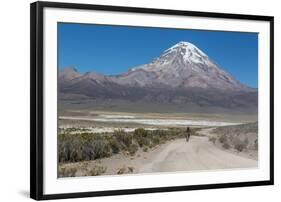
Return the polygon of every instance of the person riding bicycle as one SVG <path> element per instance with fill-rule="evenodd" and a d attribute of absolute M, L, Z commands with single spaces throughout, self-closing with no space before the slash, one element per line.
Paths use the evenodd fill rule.
<path fill-rule="evenodd" d="M 185 135 L 187 143 L 189 141 L 191 133 L 190 127 L 187 127 Z"/>

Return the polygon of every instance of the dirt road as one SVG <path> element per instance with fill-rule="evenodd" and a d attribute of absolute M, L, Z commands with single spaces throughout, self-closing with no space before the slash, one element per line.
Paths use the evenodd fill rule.
<path fill-rule="evenodd" d="M 93 169 L 97 162 L 106 167 L 106 171 L 103 175 L 117 175 L 122 169 L 124 174 L 129 173 L 140 173 L 163 172 L 188 171 L 201 170 L 231 169 L 236 168 L 253 168 L 258 166 L 258 161 L 244 157 L 216 147 L 213 143 L 208 140 L 208 136 L 212 129 L 204 129 L 198 132 L 206 136 L 193 136 L 192 135 L 188 143 L 184 138 L 174 140 L 158 146 L 145 152 L 140 150 L 133 156 L 119 154 L 106 158 L 94 161 L 87 161 L 89 171 Z M 79 169 L 75 176 L 85 175 L 83 168 L 83 163 L 75 163 L 65 164 L 66 167 L 75 167 Z M 129 167 L 132 170 L 129 172 Z"/>
<path fill-rule="evenodd" d="M 150 163 L 144 164 L 139 170 L 139 172 L 146 172 L 179 171 L 202 170 L 217 169 L 240 168 L 244 168 L 257 167 L 258 163 L 257 161 L 243 157 L 237 155 L 220 149 L 216 147 L 213 143 L 209 142 L 207 137 L 192 136 L 189 142 L 184 141 L 183 139 L 179 139 L 174 141 L 170 143 L 157 154 L 153 154 L 153 158 Z M 205 129 L 199 132 L 207 136 L 212 129 Z"/>

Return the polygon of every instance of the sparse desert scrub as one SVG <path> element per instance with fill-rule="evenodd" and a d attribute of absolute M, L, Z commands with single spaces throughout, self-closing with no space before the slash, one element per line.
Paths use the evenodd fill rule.
<path fill-rule="evenodd" d="M 114 154 L 117 154 L 123 151 L 129 155 L 133 155 L 137 152 L 140 147 L 147 149 L 166 142 L 166 141 L 174 139 L 183 137 L 184 131 L 183 129 L 172 128 L 167 130 L 146 130 L 142 128 L 137 129 L 133 132 L 126 132 L 122 130 L 117 130 L 112 133 L 94 133 L 86 132 L 75 134 L 69 132 L 75 130 L 72 128 L 67 131 L 68 132 L 64 131 L 58 135 L 58 148 L 59 162 L 63 163 L 70 162 L 76 162 L 93 160 L 102 158 L 109 157 Z"/>
<path fill-rule="evenodd" d="M 93 135 L 89 133 L 75 134 L 69 134 L 63 133 L 65 134 L 59 134 L 58 138 L 59 156 L 59 162 L 75 162 L 89 160 L 94 160 L 98 158 L 108 157 L 108 156 L 112 155 L 112 150 L 109 143 L 109 139 L 107 136 L 99 135 Z"/>
<path fill-rule="evenodd" d="M 78 133 L 89 132 L 90 130 L 86 128 L 80 127 L 79 128 L 73 127 L 69 127 L 67 128 L 59 128 L 59 132 L 64 133 Z"/>
<path fill-rule="evenodd" d="M 101 175 L 102 174 L 106 172 L 106 167 L 105 167 L 98 163 L 97 163 L 93 166 L 94 167 L 90 169 L 86 175 L 95 176 Z"/>
<path fill-rule="evenodd" d="M 59 167 L 59 177 L 66 177 L 85 176 L 96 176 L 101 175 L 105 173 L 107 168 L 98 161 L 94 162 L 95 163 L 90 163 L 87 161 L 85 162 L 76 163 L 64 164 L 60 164 Z"/>
<path fill-rule="evenodd" d="M 73 167 L 68 168 L 66 167 L 59 167 L 59 177 L 75 177 L 76 171 L 77 173 L 77 168 Z"/>
<path fill-rule="evenodd" d="M 128 173 L 132 173 L 134 171 L 134 167 L 131 166 L 127 166 L 123 165 L 122 167 L 117 170 L 117 174 L 119 175 Z"/>
<path fill-rule="evenodd" d="M 238 125 L 230 126 L 225 126 L 219 127 L 214 130 L 213 129 L 213 133 L 218 134 L 225 134 L 223 135 L 232 134 L 242 134 L 253 133 L 257 133 L 258 131 L 258 122 L 253 122 L 255 123 L 250 123 Z"/>
<path fill-rule="evenodd" d="M 231 149 L 231 148 L 239 152 L 250 151 L 251 151 L 257 155 L 258 145 L 258 124 L 256 121 L 255 123 L 251 123 L 238 125 L 234 126 L 227 126 L 219 127 L 213 130 L 212 133 L 218 137 L 218 141 L 223 148 L 227 149 Z"/>

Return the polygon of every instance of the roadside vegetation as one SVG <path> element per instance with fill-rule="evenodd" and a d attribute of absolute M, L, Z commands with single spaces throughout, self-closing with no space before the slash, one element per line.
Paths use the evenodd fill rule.
<path fill-rule="evenodd" d="M 79 163 L 79 165 L 71 166 L 64 164 L 60 164 L 58 168 L 59 170 L 58 174 L 60 178 L 61 177 L 67 177 L 84 176 L 94 176 L 101 175 L 105 173 L 107 168 L 104 166 L 98 161 L 93 164 L 92 163 L 89 167 L 89 163 L 90 162 L 87 161 Z"/>
<path fill-rule="evenodd" d="M 155 147 L 155 146 L 177 138 L 184 138 L 185 129 L 175 128 L 171 128 L 167 130 L 146 130 L 142 128 L 138 128 L 133 132 L 125 132 L 122 130 L 117 130 L 112 133 L 95 133 L 85 132 L 77 134 L 71 134 L 69 130 L 62 132 L 58 135 L 58 153 L 59 163 L 64 163 L 86 161 L 94 160 L 111 156 L 122 152 L 127 155 L 134 155 L 140 148 L 144 151 L 148 151 L 148 149 Z M 191 129 L 192 133 L 195 135 L 195 130 Z M 75 129 L 71 129 L 72 132 Z"/>
<path fill-rule="evenodd" d="M 238 152 L 252 152 L 251 155 L 255 157 L 257 157 L 258 144 L 258 124 L 256 121 L 255 123 L 251 123 L 238 125 L 234 126 L 227 126 L 219 127 L 215 129 L 212 131 L 213 135 L 209 137 L 209 141 L 215 144 L 219 145 L 225 149 L 233 149 Z"/>

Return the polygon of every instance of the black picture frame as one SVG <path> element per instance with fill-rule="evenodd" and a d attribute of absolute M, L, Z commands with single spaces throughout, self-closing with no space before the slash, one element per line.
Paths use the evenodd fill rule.
<path fill-rule="evenodd" d="M 274 17 L 270 16 L 246 15 L 222 13 L 187 11 L 177 10 L 142 8 L 113 6 L 95 5 L 68 3 L 46 2 L 36 2 L 31 4 L 30 9 L 30 45 L 31 49 L 30 54 L 31 69 L 30 72 L 30 127 L 30 197 L 37 200 L 56 199 L 86 197 L 114 195 L 133 194 L 161 192 L 182 191 L 192 190 L 209 189 L 237 187 L 269 185 L 274 185 L 274 75 Z M 211 184 L 184 186 L 164 187 L 160 187 L 137 189 L 122 190 L 102 191 L 75 193 L 56 194 L 46 195 L 43 192 L 43 126 L 43 76 L 43 26 L 44 20 L 43 9 L 47 7 L 52 8 L 75 9 L 90 10 L 113 11 L 117 11 L 135 13 L 158 14 L 162 14 L 171 16 L 175 15 L 180 16 L 187 16 L 208 17 L 245 20 L 266 21 L 270 23 L 270 108 L 270 179 L 265 181 L 258 181 L 231 183 Z"/>

